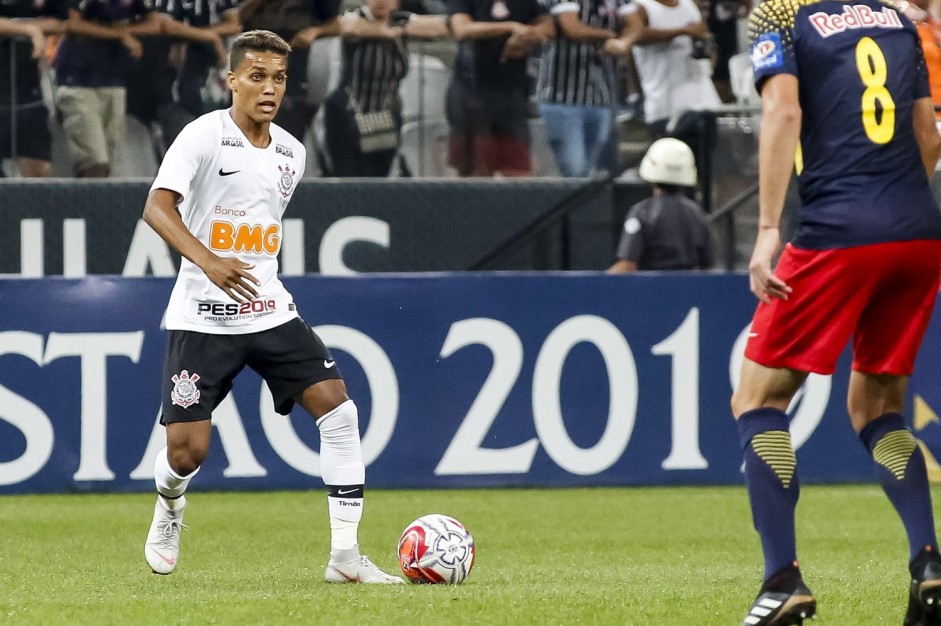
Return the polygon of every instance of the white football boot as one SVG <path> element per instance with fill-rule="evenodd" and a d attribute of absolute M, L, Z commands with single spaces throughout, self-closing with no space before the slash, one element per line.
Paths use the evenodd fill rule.
<path fill-rule="evenodd" d="M 334 560 L 332 555 L 325 571 L 325 581 L 329 583 L 394 584 L 401 584 L 405 582 L 402 578 L 385 573 L 380 569 L 366 556 L 358 554 L 358 547 L 348 552 L 357 555 L 347 560 Z"/>
<path fill-rule="evenodd" d="M 170 574 L 175 568 L 179 554 L 180 538 L 181 529 L 186 528 L 182 523 L 185 504 L 185 496 L 181 496 L 181 505 L 178 509 L 171 511 L 163 504 L 162 499 L 158 496 L 153 519 L 147 538 L 144 549 L 146 560 L 154 573 L 164 575 Z"/>

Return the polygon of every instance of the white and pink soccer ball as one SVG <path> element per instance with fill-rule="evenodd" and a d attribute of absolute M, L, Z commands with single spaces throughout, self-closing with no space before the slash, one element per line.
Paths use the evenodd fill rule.
<path fill-rule="evenodd" d="M 473 538 L 468 530 L 454 518 L 439 514 L 430 514 L 419 518 L 407 525 L 401 536 L 398 546 L 399 565 L 408 580 L 415 583 L 438 583 L 455 584 L 462 583 L 468 576 L 473 566 L 475 557 L 475 546 Z"/>

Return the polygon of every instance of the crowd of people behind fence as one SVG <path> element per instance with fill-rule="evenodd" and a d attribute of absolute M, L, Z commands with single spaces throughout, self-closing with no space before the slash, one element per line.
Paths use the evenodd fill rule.
<path fill-rule="evenodd" d="M 223 76 L 227 61 L 226 39 L 244 30 L 270 29 L 291 43 L 288 90 L 276 122 L 303 142 L 321 105 L 325 130 L 317 145 L 319 171 L 328 176 L 385 176 L 395 169 L 403 120 L 399 90 L 410 69 L 409 41 L 452 38 L 458 44 L 443 109 L 449 130 L 447 164 L 461 176 L 531 176 L 530 120 L 541 116 L 557 170 L 564 176 L 586 176 L 615 164 L 614 117 L 628 103 L 643 102 L 640 111 L 653 139 L 667 133 L 667 122 L 683 109 L 711 108 L 730 100 L 728 58 L 738 50 L 736 24 L 750 10 L 750 0 L 712 0 L 703 8 L 693 0 L 444 0 L 399 6 L 407 0 L 363 0 L 362 6 L 341 7 L 339 0 L 4 0 L 0 5 L 0 159 L 16 159 L 6 173 L 36 178 L 52 174 L 52 129 L 61 131 L 74 177 L 110 177 L 125 139 L 127 115 L 133 116 L 147 128 L 157 160 L 184 125 L 209 110 L 228 105 Z M 312 43 L 340 36 L 340 73 L 331 92 L 326 93 L 329 76 L 307 70 Z M 408 167 L 399 162 L 398 172 L 408 176 Z"/>

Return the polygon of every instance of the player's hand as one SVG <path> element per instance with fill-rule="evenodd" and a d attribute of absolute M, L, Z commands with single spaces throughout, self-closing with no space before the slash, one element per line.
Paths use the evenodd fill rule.
<path fill-rule="evenodd" d="M 692 37 L 701 38 L 706 38 L 711 36 L 711 33 L 708 28 L 707 24 L 703 21 L 700 21 L 688 26 L 684 29 L 686 34 Z"/>
<path fill-rule="evenodd" d="M 141 43 L 134 35 L 127 34 L 122 37 L 121 42 L 127 49 L 129 53 L 133 58 L 138 59 L 142 57 L 143 53 L 143 48 Z"/>
<path fill-rule="evenodd" d="M 258 297 L 256 286 L 260 286 L 261 282 L 248 271 L 254 268 L 254 264 L 249 264 L 235 258 L 214 256 L 202 269 L 211 282 L 221 289 L 236 302 L 248 302 Z"/>
<path fill-rule="evenodd" d="M 602 46 L 602 53 L 611 56 L 625 56 L 631 52 L 631 46 L 629 42 L 618 38 L 606 39 Z"/>
<path fill-rule="evenodd" d="M 772 259 L 780 246 L 780 230 L 776 228 L 760 228 L 757 237 L 752 257 L 749 264 L 750 289 L 761 302 L 770 303 L 773 298 L 787 300 L 792 288 L 774 275 L 771 266 Z"/>
<path fill-rule="evenodd" d="M 37 26 L 29 26 L 29 35 L 32 46 L 32 58 L 36 60 L 40 59 L 44 55 L 46 46 L 46 38 L 41 28 Z"/>
<path fill-rule="evenodd" d="M 222 38 L 217 34 L 215 34 L 212 44 L 214 50 L 217 56 L 217 66 L 221 68 L 225 68 L 228 62 L 228 52 Z"/>
<path fill-rule="evenodd" d="M 316 27 L 312 26 L 299 31 L 289 42 L 292 47 L 305 48 L 309 48 L 319 35 L 319 31 Z"/>
<path fill-rule="evenodd" d="M 500 62 L 504 63 L 508 60 L 525 58 L 533 48 L 533 44 L 523 38 L 516 35 L 512 35 L 505 43 L 501 52 Z"/>

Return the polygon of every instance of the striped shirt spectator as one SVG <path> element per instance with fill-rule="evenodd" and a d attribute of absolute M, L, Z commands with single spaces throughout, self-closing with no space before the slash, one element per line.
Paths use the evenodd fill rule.
<path fill-rule="evenodd" d="M 206 34 L 213 34 L 220 37 L 232 36 L 241 32 L 241 26 L 237 0 L 154 0 L 157 9 L 169 15 L 179 24 L 185 24 Z M 207 112 L 202 93 L 213 67 L 226 65 L 227 59 L 225 53 L 220 57 L 219 46 L 210 41 L 198 41 L 193 37 L 180 34 L 191 41 L 186 45 L 182 66 L 179 71 L 176 81 L 179 104 L 192 115 L 197 117 Z"/>
<path fill-rule="evenodd" d="M 625 56 L 630 53 L 630 43 L 624 17 L 634 10 L 632 0 L 540 0 L 557 22 L 558 36 L 549 42 L 543 54 L 536 92 L 540 113 L 546 124 L 547 135 L 560 172 L 564 176 L 586 177 L 597 167 L 612 126 L 611 106 L 614 99 L 616 56 Z"/>
<path fill-rule="evenodd" d="M 339 14 L 340 0 L 244 0 L 239 7 L 243 27 L 246 31 L 259 29 L 272 31 L 290 43 L 292 50 L 288 56 L 288 66 L 290 74 L 284 98 L 274 122 L 302 141 L 319 107 L 319 103 L 313 102 L 307 70 L 310 46 L 316 39 L 340 35 Z"/>
<path fill-rule="evenodd" d="M 449 33 L 445 21 L 441 16 L 415 14 L 397 11 L 397 0 L 368 0 L 364 6 L 341 17 L 342 41 L 342 62 L 339 86 L 327 99 L 325 107 L 325 137 L 331 172 L 334 176 L 384 177 L 388 174 L 397 152 L 398 137 L 401 130 L 401 105 L 399 99 L 399 84 L 409 71 L 408 40 L 412 37 L 445 37 Z M 356 113 L 389 113 L 385 119 L 393 125 L 384 134 L 384 138 L 364 146 L 362 134 L 356 122 Z"/>

